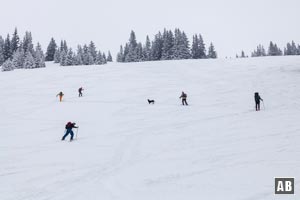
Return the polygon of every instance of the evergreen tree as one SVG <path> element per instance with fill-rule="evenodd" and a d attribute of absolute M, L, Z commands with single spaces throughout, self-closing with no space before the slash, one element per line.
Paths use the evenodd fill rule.
<path fill-rule="evenodd" d="M 60 65 L 63 66 L 67 66 L 67 53 L 64 49 L 61 53 L 60 51 Z"/>
<path fill-rule="evenodd" d="M 107 59 L 105 53 L 102 54 L 103 60 L 103 64 L 106 64 L 107 63 Z"/>
<path fill-rule="evenodd" d="M 44 54 L 42 50 L 41 46 L 38 42 L 36 47 L 34 59 L 35 59 L 35 67 L 38 68 L 42 68 L 46 67 L 45 63 L 45 59 Z"/>
<path fill-rule="evenodd" d="M 124 49 L 124 56 L 123 60 L 125 60 L 122 62 L 128 62 L 126 58 L 127 58 L 127 56 L 129 53 L 129 46 L 127 42 Z"/>
<path fill-rule="evenodd" d="M 9 58 L 8 60 L 5 61 L 2 66 L 2 71 L 10 71 L 14 70 L 12 62 Z"/>
<path fill-rule="evenodd" d="M 83 58 L 82 60 L 83 54 L 83 50 L 81 46 L 79 44 L 77 48 L 77 53 L 75 57 L 75 65 L 83 65 Z"/>
<path fill-rule="evenodd" d="M 18 35 L 17 29 L 16 27 L 12 37 L 11 42 L 11 51 L 12 53 L 16 52 L 19 47 L 20 39 Z"/>
<path fill-rule="evenodd" d="M 217 54 L 214 47 L 213 43 L 210 43 L 209 49 L 208 52 L 208 58 L 213 58 L 213 59 L 217 58 Z"/>
<path fill-rule="evenodd" d="M 4 54 L 3 52 L 4 56 L 4 60 L 10 59 L 12 56 L 11 46 L 11 42 L 9 34 L 8 33 L 6 40 L 5 38 L 4 47 Z"/>
<path fill-rule="evenodd" d="M 137 44 L 138 46 L 136 39 L 136 37 L 134 31 L 131 31 L 131 32 L 128 45 L 128 52 L 125 56 L 125 62 L 135 62 L 139 60 L 137 53 L 138 53 L 137 50 Z"/>
<path fill-rule="evenodd" d="M 46 56 L 45 60 L 48 61 L 54 61 L 54 56 L 56 52 L 57 46 L 56 42 L 55 42 L 54 38 L 51 38 L 50 42 L 47 48 Z"/>
<path fill-rule="evenodd" d="M 83 52 L 82 57 L 83 65 L 89 65 L 90 61 L 90 55 L 89 54 L 87 45 L 84 45 L 83 48 Z"/>
<path fill-rule="evenodd" d="M 117 55 L 117 62 L 124 62 L 124 56 L 123 47 L 121 44 L 120 49 L 120 50 L 118 54 Z"/>
<path fill-rule="evenodd" d="M 160 59 L 165 60 L 170 60 L 174 58 L 174 38 L 173 33 L 170 29 L 170 31 L 167 31 L 165 28 L 163 35 L 163 43 L 162 54 L 162 58 Z"/>
<path fill-rule="evenodd" d="M 93 60 L 92 58 L 89 63 L 92 65 L 95 63 L 97 55 L 96 46 L 95 48 L 94 42 L 91 41 L 89 45 L 88 50 L 91 57 L 92 55 Z"/>
<path fill-rule="evenodd" d="M 245 58 L 246 57 L 244 51 L 242 49 L 241 54 L 241 58 Z"/>
<path fill-rule="evenodd" d="M 4 63 L 5 59 L 4 58 L 4 41 L 2 37 L 0 35 L 0 66 Z"/>
<path fill-rule="evenodd" d="M 152 60 L 160 60 L 162 59 L 163 45 L 164 41 L 163 40 L 162 34 L 159 32 L 155 37 L 154 41 L 152 42 L 151 55 Z"/>
<path fill-rule="evenodd" d="M 24 58 L 23 68 L 28 69 L 32 69 L 36 67 L 35 61 L 34 58 L 29 50 L 25 53 L 25 60 Z"/>
<path fill-rule="evenodd" d="M 151 56 L 151 43 L 148 35 L 147 35 L 145 44 L 143 50 L 142 57 L 143 55 L 143 60 L 146 61 L 150 61 L 152 59 Z"/>
<path fill-rule="evenodd" d="M 34 46 L 32 42 L 32 36 L 30 32 L 26 32 L 23 40 L 23 48 L 26 55 L 27 55 L 27 51 L 29 51 L 31 54 L 32 56 L 34 53 Z"/>
<path fill-rule="evenodd" d="M 199 43 L 198 41 L 199 45 L 199 54 L 200 58 L 199 56 L 200 59 L 206 58 L 206 49 L 205 44 L 203 38 L 201 34 L 199 34 Z"/>
<path fill-rule="evenodd" d="M 60 63 L 60 50 L 61 49 L 57 48 L 54 55 L 54 63 Z"/>
<path fill-rule="evenodd" d="M 74 64 L 74 61 L 73 52 L 71 48 L 70 47 L 67 53 L 66 60 L 66 66 L 70 66 Z"/>
<path fill-rule="evenodd" d="M 23 64 L 24 64 L 25 56 L 24 50 L 23 48 L 19 48 L 14 54 L 12 60 L 12 64 L 15 69 L 19 69 L 24 67 Z"/>
<path fill-rule="evenodd" d="M 194 59 L 198 59 L 200 58 L 200 54 L 199 41 L 197 34 L 193 36 L 193 41 L 191 51 L 193 60 Z"/>
<path fill-rule="evenodd" d="M 107 62 L 113 62 L 113 61 L 110 51 L 108 51 Z"/>
<path fill-rule="evenodd" d="M 102 54 L 100 50 L 97 54 L 96 64 L 99 65 L 103 65 L 104 63 L 103 55 Z"/>
<path fill-rule="evenodd" d="M 269 56 L 275 56 L 282 55 L 282 51 L 278 48 L 276 44 L 275 44 L 271 41 L 269 46 L 268 53 Z"/>
<path fill-rule="evenodd" d="M 187 37 L 183 31 L 182 33 L 179 29 L 175 29 L 174 45 L 173 48 L 173 59 L 189 59 L 191 57 L 189 47 L 189 43 Z"/>

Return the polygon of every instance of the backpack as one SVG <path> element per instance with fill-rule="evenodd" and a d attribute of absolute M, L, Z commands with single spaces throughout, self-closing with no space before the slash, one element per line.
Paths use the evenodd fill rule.
<path fill-rule="evenodd" d="M 72 128 L 72 123 L 70 122 L 68 122 L 65 126 L 66 129 Z"/>

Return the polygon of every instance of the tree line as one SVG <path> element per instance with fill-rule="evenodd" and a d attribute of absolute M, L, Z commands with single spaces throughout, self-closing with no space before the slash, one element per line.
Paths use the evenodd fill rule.
<path fill-rule="evenodd" d="M 207 53 L 206 47 L 201 34 L 197 34 L 193 35 L 193 41 L 191 47 L 187 36 L 184 31 L 177 28 L 174 32 L 174 34 L 172 30 L 168 30 L 164 29 L 163 33 L 159 32 L 155 35 L 153 40 L 151 42 L 149 36 L 146 36 L 146 40 L 144 44 L 137 42 L 135 32 L 131 31 L 129 40 L 123 47 L 121 44 L 119 53 L 117 55 L 117 62 L 138 62 L 145 61 L 168 60 L 195 59 L 217 58 L 217 53 L 213 44 L 210 43 Z"/>
<path fill-rule="evenodd" d="M 11 39 L 9 33 L 4 40 L 0 35 L 0 67 L 2 64 L 2 71 L 9 71 L 22 68 L 27 69 L 40 68 L 45 67 L 45 60 L 44 55 L 41 46 L 38 42 L 36 46 L 33 45 L 31 32 L 26 31 L 22 41 L 18 34 L 17 28 L 16 27 Z"/>
<path fill-rule="evenodd" d="M 279 48 L 277 44 L 271 41 L 270 41 L 268 49 L 266 50 L 263 45 L 259 44 L 255 50 L 251 53 L 251 57 L 255 57 L 272 56 L 281 56 L 296 55 L 300 55 L 300 45 L 295 43 L 294 41 L 290 42 L 287 43 L 283 51 Z M 244 51 L 242 50 L 240 55 L 237 54 L 236 57 L 239 58 L 239 57 L 242 58 L 249 57 L 247 56 L 246 56 Z"/>
<path fill-rule="evenodd" d="M 46 57 L 45 56 L 46 61 L 55 61 L 53 62 L 58 63 L 62 66 L 81 65 L 102 65 L 113 61 L 110 51 L 108 51 L 108 56 L 100 51 L 97 50 L 95 45 L 93 41 L 90 42 L 89 45 L 84 44 L 83 46 L 79 45 L 78 44 L 77 49 L 75 53 L 72 49 L 73 48 L 69 48 L 66 41 L 64 40 L 61 41 L 60 46 L 57 45 L 53 37 L 51 40 L 47 48 Z"/>

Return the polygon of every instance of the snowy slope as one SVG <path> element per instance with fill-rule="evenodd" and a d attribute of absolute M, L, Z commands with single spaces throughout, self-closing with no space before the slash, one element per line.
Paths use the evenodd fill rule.
<path fill-rule="evenodd" d="M 0 87 L 1 91 L 0 106 L 0 200 L 92 200 L 96 199 L 109 200 L 197 200 L 201 199 L 220 200 L 296 199 L 300 189 L 300 57 L 268 57 L 231 60 L 195 60 L 154 62 L 123 64 L 112 63 L 105 66 L 61 67 L 48 62 L 46 69 L 28 70 L 16 70 L 12 72 L 0 73 Z M 296 196 L 274 196 L 274 177 L 296 177 Z M 60 140 L 64 132 L 64 126 L 67 121 L 75 121 L 79 125 L 78 140 L 71 142 Z M 253 94 L 258 90 L 265 101 L 265 110 L 255 113 Z M 181 91 L 186 91 L 190 107 L 181 107 L 179 98 Z M 64 102 L 60 103 L 55 95 L 62 90 L 65 94 Z M 77 98 L 77 90 L 82 85 L 85 89 L 83 98 Z M 147 98 L 156 100 L 156 105 L 148 105 Z"/>

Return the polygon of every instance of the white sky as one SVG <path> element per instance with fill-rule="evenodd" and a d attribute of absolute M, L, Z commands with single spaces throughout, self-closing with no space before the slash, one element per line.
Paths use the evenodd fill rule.
<path fill-rule="evenodd" d="M 25 30 L 31 31 L 35 42 L 39 41 L 45 51 L 51 37 L 55 38 L 58 44 L 61 39 L 66 39 L 69 45 L 74 48 L 78 44 L 87 43 L 92 39 L 102 51 L 111 50 L 114 58 L 121 44 L 127 42 L 131 29 L 135 30 L 138 41 L 144 42 L 147 34 L 152 38 L 157 32 L 165 27 L 172 30 L 177 27 L 185 31 L 191 39 L 193 33 L 201 33 L 207 45 L 212 40 L 220 57 L 232 56 L 244 49 L 248 55 L 260 43 L 267 46 L 270 40 L 276 42 L 281 48 L 289 41 L 293 40 L 300 44 L 300 33 L 299 18 L 300 0 L 108 0 L 104 1 L 100 0 L 0 0 L 1 9 L 0 14 L 0 35 L 5 37 L 7 33 L 13 33 L 14 27 L 18 27 L 19 35 L 23 37 Z"/>

